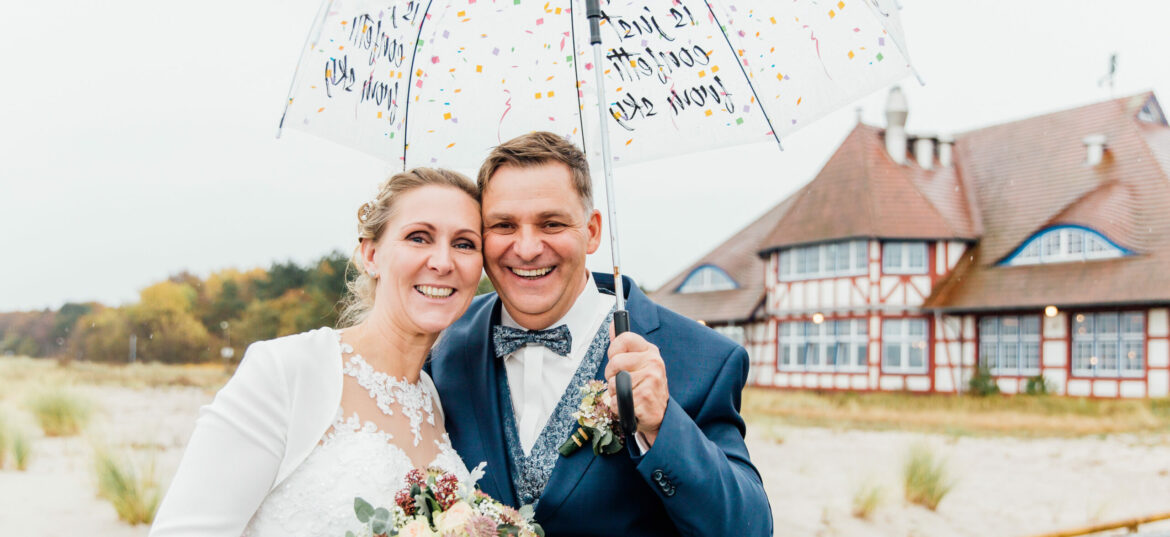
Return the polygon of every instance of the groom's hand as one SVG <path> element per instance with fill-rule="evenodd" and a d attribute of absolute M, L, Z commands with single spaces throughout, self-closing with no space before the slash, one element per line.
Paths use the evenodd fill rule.
<path fill-rule="evenodd" d="M 617 372 L 624 370 L 630 373 L 635 411 L 638 422 L 638 430 L 643 436 L 648 448 L 652 446 L 659 430 L 668 404 L 669 394 L 664 363 L 657 347 L 634 332 L 626 332 L 614 338 L 612 324 L 610 330 L 611 343 L 608 351 L 609 361 L 604 373 L 609 385 L 609 405 L 613 408 L 617 408 L 615 397 L 616 392 L 615 379 Z"/>

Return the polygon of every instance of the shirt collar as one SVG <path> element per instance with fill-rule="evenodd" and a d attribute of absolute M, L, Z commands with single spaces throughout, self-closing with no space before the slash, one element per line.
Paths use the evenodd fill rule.
<path fill-rule="evenodd" d="M 592 324 L 594 313 L 602 298 L 591 273 L 585 272 L 586 284 L 569 311 L 563 317 L 544 328 L 551 328 L 564 324 L 568 326 L 573 342 L 572 347 L 574 351 L 581 345 L 592 341 L 595 334 L 586 334 Z M 500 325 L 515 328 L 522 328 L 509 314 L 506 307 L 501 307 Z"/>

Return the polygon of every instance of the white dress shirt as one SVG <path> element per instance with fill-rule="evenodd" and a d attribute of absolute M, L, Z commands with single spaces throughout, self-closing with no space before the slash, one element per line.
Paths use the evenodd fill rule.
<path fill-rule="evenodd" d="M 568 357 L 558 355 L 539 344 L 531 343 L 518 349 L 504 358 L 505 365 L 520 443 L 525 454 L 529 453 L 552 414 L 585 356 L 590 344 L 616 301 L 615 297 L 600 293 L 591 275 L 586 273 L 586 285 L 568 312 L 560 319 L 545 328 L 551 328 L 564 324 L 568 327 L 573 340 Z M 514 328 L 523 328 L 512 318 L 505 307 L 501 310 L 501 325 Z"/>

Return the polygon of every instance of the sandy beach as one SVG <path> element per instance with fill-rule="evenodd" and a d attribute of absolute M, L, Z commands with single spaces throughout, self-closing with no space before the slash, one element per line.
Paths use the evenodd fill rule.
<path fill-rule="evenodd" d="M 771 423 L 749 423 L 749 449 L 761 472 L 773 508 L 777 535 L 812 536 L 1025 536 L 1057 529 L 1170 510 L 1170 435 L 1115 435 L 1073 439 L 963 436 L 788 426 Z M 193 387 L 132 389 L 114 386 L 87 386 L 79 389 L 101 408 L 83 436 L 70 438 L 36 438 L 28 471 L 0 470 L 0 535 L 27 537 L 53 536 L 82 529 L 91 536 L 130 537 L 147 535 L 147 526 L 129 526 L 119 521 L 109 503 L 96 497 L 91 461 L 93 445 L 104 445 L 133 454 L 139 462 L 153 461 L 158 481 L 165 486 L 176 467 L 200 406 L 212 399 L 212 392 Z M 934 512 L 902 500 L 900 469 L 910 445 L 927 443 L 945 462 L 956 483 Z M 885 499 L 867 521 L 852 516 L 851 504 L 855 493 L 864 483 L 882 487 Z M 1170 528 L 1164 524 L 1142 526 L 1143 531 Z"/>

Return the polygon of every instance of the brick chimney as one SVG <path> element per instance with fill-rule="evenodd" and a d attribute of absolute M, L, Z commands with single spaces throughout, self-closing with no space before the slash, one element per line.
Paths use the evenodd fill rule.
<path fill-rule="evenodd" d="M 907 138 L 905 127 L 908 114 L 908 105 L 905 97 L 899 86 L 894 86 L 889 92 L 886 104 L 886 114 L 887 124 L 885 132 L 885 147 L 892 160 L 898 164 L 905 164 L 907 155 Z"/>

